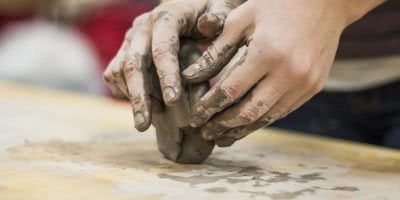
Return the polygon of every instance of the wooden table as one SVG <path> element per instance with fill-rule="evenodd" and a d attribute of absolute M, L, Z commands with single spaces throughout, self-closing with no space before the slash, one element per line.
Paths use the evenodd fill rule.
<path fill-rule="evenodd" d="M 101 98 L 44 90 L 0 81 L 0 200 L 45 200 L 49 199 L 74 200 L 86 199 L 105 200 L 134 199 L 266 199 L 278 200 L 283 199 L 400 199 L 400 152 L 393 150 L 335 140 L 312 137 L 275 130 L 262 130 L 257 132 L 230 148 L 216 149 L 211 157 L 202 165 L 180 165 L 164 160 L 156 148 L 154 130 L 138 134 L 133 127 L 131 112 L 128 105 Z"/>

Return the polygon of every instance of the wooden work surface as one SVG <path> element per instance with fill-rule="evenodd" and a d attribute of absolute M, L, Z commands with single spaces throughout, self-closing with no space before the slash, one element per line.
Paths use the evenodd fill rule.
<path fill-rule="evenodd" d="M 104 99 L 36 89 L 8 83 L 0 81 L 0 200 L 45 200 L 49 199 L 74 200 L 86 199 L 101 200 L 138 199 L 274 199 L 348 199 L 395 200 L 400 199 L 400 152 L 391 150 L 327 139 L 315 138 L 272 130 L 259 131 L 230 148 L 216 149 L 211 157 L 202 165 L 178 165 L 163 159 L 156 147 L 154 130 L 139 134 L 133 128 L 131 112 L 128 105 Z"/>

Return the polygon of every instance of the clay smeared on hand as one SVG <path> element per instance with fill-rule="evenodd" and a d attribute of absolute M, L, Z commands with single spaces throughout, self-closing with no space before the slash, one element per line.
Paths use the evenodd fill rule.
<path fill-rule="evenodd" d="M 199 163 L 210 155 L 215 143 L 204 141 L 199 135 L 200 130 L 189 126 L 189 114 L 193 106 L 208 90 L 208 83 L 204 85 L 200 79 L 194 84 L 190 85 L 181 80 L 181 73 L 184 67 L 194 63 L 200 55 L 194 44 L 188 45 L 182 44 L 180 37 L 190 38 L 199 42 L 204 42 L 214 39 L 223 29 L 225 19 L 232 10 L 247 0 L 166 0 L 153 10 L 138 17 L 134 21 L 132 26 L 127 33 L 122 45 L 117 54 L 110 63 L 104 73 L 104 80 L 114 96 L 129 99 L 133 112 L 135 127 L 139 132 L 144 132 L 153 124 L 157 129 L 157 138 L 160 150 L 167 158 L 177 162 L 190 163 Z M 207 82 L 207 79 L 202 79 Z"/>
<path fill-rule="evenodd" d="M 152 117 L 152 123 L 156 130 L 158 147 L 161 153 L 168 159 L 180 163 L 198 164 L 205 160 L 211 153 L 214 147 L 214 141 L 207 141 L 202 138 L 200 134 L 200 128 L 194 128 L 190 126 L 189 121 L 191 109 L 194 104 L 207 92 L 209 88 L 208 83 L 190 84 L 183 82 L 182 85 L 183 87 L 181 97 L 174 106 L 163 106 L 161 91 L 157 76 L 153 70 L 150 74 L 152 82 L 152 105 L 156 103 L 163 108 L 157 111 L 153 111 Z M 193 42 L 183 41 L 179 54 L 179 58 L 181 70 L 186 66 L 188 66 L 200 57 L 200 53 Z M 155 69 L 153 66 L 149 69 Z"/>

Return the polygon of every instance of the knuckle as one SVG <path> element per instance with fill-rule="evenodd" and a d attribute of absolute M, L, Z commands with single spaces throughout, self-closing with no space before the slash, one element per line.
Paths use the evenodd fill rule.
<path fill-rule="evenodd" d="M 203 54 L 201 58 L 201 63 L 207 64 L 206 65 L 202 65 L 203 67 L 205 66 L 214 67 L 216 64 L 217 56 L 218 54 L 214 44 L 212 44 Z"/>
<path fill-rule="evenodd" d="M 119 77 L 121 72 L 120 73 L 120 68 L 117 66 L 113 65 L 109 65 L 103 74 L 103 77 L 106 82 L 113 82 L 111 81 Z"/>
<path fill-rule="evenodd" d="M 160 22 L 165 23 L 169 23 L 174 20 L 177 20 L 178 18 L 178 17 L 172 14 L 168 8 L 159 8 L 161 9 L 156 9 L 151 12 L 150 17 L 154 23 L 158 23 Z"/>
<path fill-rule="evenodd" d="M 225 84 L 221 85 L 220 89 L 222 97 L 226 99 L 228 102 L 232 102 L 239 98 L 239 91 L 237 87 L 236 87 L 232 84 Z"/>
<path fill-rule="evenodd" d="M 306 59 L 288 58 L 287 61 L 288 65 L 287 66 L 288 71 L 288 75 L 295 80 L 310 81 L 311 75 L 310 77 L 311 66 L 307 60 Z"/>
<path fill-rule="evenodd" d="M 280 46 L 279 44 L 259 44 L 262 45 L 268 45 L 263 47 L 268 50 L 268 56 L 264 56 L 266 57 L 264 59 L 269 63 L 281 63 L 288 62 L 289 59 L 290 61 L 289 54 L 290 53 L 284 46 Z"/>
<path fill-rule="evenodd" d="M 126 64 L 124 66 L 124 70 L 123 68 L 124 74 L 125 76 L 129 76 L 133 74 L 134 73 L 138 73 L 142 72 L 141 66 L 140 66 L 138 62 L 139 62 L 138 58 L 135 56 L 131 56 L 133 57 L 128 57 L 127 60 Z"/>
<path fill-rule="evenodd" d="M 134 94 L 129 93 L 129 97 L 131 105 L 135 108 L 139 106 L 142 106 L 143 104 L 143 99 L 140 95 Z"/>
<path fill-rule="evenodd" d="M 121 78 L 122 77 L 122 73 L 120 68 L 118 67 L 119 68 L 115 67 L 117 68 L 112 68 L 111 73 L 112 77 L 115 78 Z"/>
<path fill-rule="evenodd" d="M 259 112 L 257 108 L 255 107 L 251 107 L 241 110 L 241 111 L 239 115 L 239 118 L 244 121 L 244 122 L 248 124 L 256 122 L 259 118 Z"/>
<path fill-rule="evenodd" d="M 218 120 L 214 120 L 209 123 L 208 123 L 204 126 L 209 129 L 212 130 L 217 133 L 221 133 L 222 132 L 228 128 L 224 123 L 223 121 Z"/>
<path fill-rule="evenodd" d="M 144 13 L 146 14 L 143 14 L 135 18 L 135 20 L 133 22 L 132 26 L 135 27 L 139 26 L 143 24 L 148 24 L 150 19 L 150 14 L 148 13 Z"/>
<path fill-rule="evenodd" d="M 103 71 L 103 78 L 106 83 L 111 83 L 112 81 L 112 77 L 108 70 L 107 69 L 104 73 Z"/>
<path fill-rule="evenodd" d="M 152 53 L 155 61 L 157 61 L 165 56 L 169 53 L 170 49 L 168 46 L 164 45 L 155 45 L 152 50 Z"/>
<path fill-rule="evenodd" d="M 179 42 L 178 40 L 175 36 L 170 39 L 169 43 L 163 42 L 156 43 L 152 48 L 152 52 L 154 60 L 158 60 L 161 58 L 173 55 L 174 56 L 176 57 L 178 53 L 179 49 Z"/>

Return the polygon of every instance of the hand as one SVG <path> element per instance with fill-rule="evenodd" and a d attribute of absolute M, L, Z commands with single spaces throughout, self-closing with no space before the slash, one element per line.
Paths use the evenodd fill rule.
<path fill-rule="evenodd" d="M 183 72 L 186 79 L 192 82 L 201 82 L 215 76 L 230 61 L 228 69 L 224 69 L 219 75 L 219 79 L 209 92 L 202 97 L 193 110 L 191 124 L 195 127 L 202 126 L 202 135 L 205 139 L 214 140 L 220 146 L 230 146 L 237 140 L 262 127 L 270 124 L 283 117 L 303 104 L 322 89 L 327 78 L 335 56 L 340 36 L 345 27 L 366 13 L 353 9 L 367 8 L 357 5 L 368 2 L 356 1 L 332 0 L 321 1 L 317 0 L 304 0 L 300 1 L 284 0 L 251 0 L 241 5 L 228 16 L 222 33 L 197 62 Z M 370 10 L 381 2 L 377 0 L 374 5 L 368 0 Z M 243 45 L 247 46 L 237 53 L 237 49 Z M 235 59 L 230 59 L 235 55 Z"/>
<path fill-rule="evenodd" d="M 165 104 L 172 105 L 180 98 L 182 88 L 181 83 L 178 58 L 178 51 L 180 46 L 179 41 L 180 36 L 190 37 L 200 39 L 204 37 L 212 38 L 222 30 L 225 19 L 229 12 L 245 0 L 172 0 L 161 4 L 151 12 L 142 15 L 135 20 L 131 29 L 127 32 L 126 37 L 119 51 L 107 68 L 104 74 L 104 79 L 114 95 L 120 97 L 125 97 L 129 98 L 133 109 L 135 126 L 139 131 L 144 131 L 148 129 L 151 123 L 151 104 L 148 71 L 153 60 L 159 78 Z"/>

